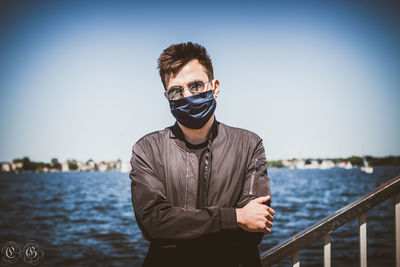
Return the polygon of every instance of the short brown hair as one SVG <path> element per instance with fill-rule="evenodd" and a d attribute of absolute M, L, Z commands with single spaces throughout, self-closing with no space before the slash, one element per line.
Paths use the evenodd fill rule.
<path fill-rule="evenodd" d="M 205 48 L 197 43 L 188 42 L 186 43 L 173 44 L 164 50 L 158 59 L 158 67 L 161 79 L 165 89 L 166 89 L 165 79 L 167 75 L 171 74 L 176 75 L 188 62 L 192 60 L 197 59 L 201 65 L 205 68 L 209 80 L 213 80 L 214 78 L 212 63 L 210 57 L 207 52 Z"/>

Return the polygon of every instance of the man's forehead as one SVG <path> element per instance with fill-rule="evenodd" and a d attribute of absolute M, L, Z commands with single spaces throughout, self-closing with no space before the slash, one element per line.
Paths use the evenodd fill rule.
<path fill-rule="evenodd" d="M 207 74 L 206 69 L 197 59 L 190 61 L 181 68 L 176 74 L 172 73 L 169 73 L 165 75 L 165 79 L 168 85 L 170 83 L 176 84 L 183 83 L 190 81 L 194 79 L 200 79 L 207 78 Z"/>

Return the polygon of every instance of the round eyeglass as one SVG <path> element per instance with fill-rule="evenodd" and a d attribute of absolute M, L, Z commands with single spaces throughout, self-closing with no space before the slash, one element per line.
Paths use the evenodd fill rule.
<path fill-rule="evenodd" d="M 167 92 L 167 98 L 170 100 L 178 100 L 184 98 L 184 88 L 181 86 L 172 86 Z M 186 87 L 188 88 L 191 94 L 197 94 L 203 92 L 206 86 L 206 85 L 209 81 L 204 82 L 200 80 L 196 80 L 196 81 L 189 82 Z"/>

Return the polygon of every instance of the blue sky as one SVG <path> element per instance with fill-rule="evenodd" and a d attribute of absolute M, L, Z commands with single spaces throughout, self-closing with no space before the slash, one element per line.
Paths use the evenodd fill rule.
<path fill-rule="evenodd" d="M 339 1 L 217 2 L 173 2 L 85 1 L 73 3 L 69 1 L 2 1 L 0 8 L 0 123 L 0 162 L 27 156 L 36 161 L 49 161 L 53 156 L 61 159 L 130 160 L 132 144 L 148 132 L 165 128 L 174 123 L 156 67 L 156 61 L 162 50 L 173 43 L 189 41 L 198 42 L 206 47 L 213 61 L 215 75 L 220 81 L 220 95 L 217 101 L 216 119 L 226 124 L 254 131 L 263 138 L 268 159 L 300 157 L 343 157 L 353 155 L 370 155 L 379 156 L 400 155 L 400 5 L 394 2 L 380 1 L 353 2 Z"/>

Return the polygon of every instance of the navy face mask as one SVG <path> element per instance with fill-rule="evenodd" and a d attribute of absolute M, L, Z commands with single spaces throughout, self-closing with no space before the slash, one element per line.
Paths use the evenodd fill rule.
<path fill-rule="evenodd" d="M 176 119 L 179 122 L 183 125 L 188 128 L 195 129 L 199 129 L 203 127 L 212 116 L 216 108 L 216 101 L 211 90 L 208 91 L 204 92 L 194 95 L 176 100 L 169 100 L 170 108 L 172 114 Z"/>

